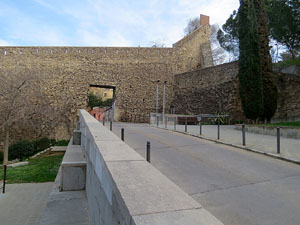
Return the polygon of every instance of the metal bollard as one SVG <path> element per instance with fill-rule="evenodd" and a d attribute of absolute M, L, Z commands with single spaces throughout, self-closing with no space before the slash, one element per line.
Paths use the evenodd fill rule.
<path fill-rule="evenodd" d="M 7 165 L 4 165 L 4 171 L 3 184 L 3 195 L 5 192 L 6 178 L 7 170 Z"/>
<path fill-rule="evenodd" d="M 110 121 L 110 131 L 112 131 L 112 121 Z"/>
<path fill-rule="evenodd" d="M 159 125 L 159 117 L 157 115 L 157 117 L 156 124 L 158 128 Z"/>
<path fill-rule="evenodd" d="M 174 121 L 174 131 L 176 131 L 176 122 L 177 118 L 175 116 Z"/>
<path fill-rule="evenodd" d="M 246 144 L 245 131 L 245 124 L 242 124 L 242 143 L 244 147 Z"/>
<path fill-rule="evenodd" d="M 150 164 L 150 143 L 151 142 L 147 141 L 147 150 L 146 155 L 146 159 Z"/>
<path fill-rule="evenodd" d="M 124 128 L 121 128 L 121 140 L 124 141 Z"/>
<path fill-rule="evenodd" d="M 217 129 L 218 127 L 217 132 L 217 139 L 220 139 L 220 122 L 218 118 L 218 124 Z"/>
<path fill-rule="evenodd" d="M 185 118 L 185 132 L 187 132 L 187 118 Z"/>
<path fill-rule="evenodd" d="M 200 120 L 199 124 L 200 128 L 200 135 L 202 135 L 202 124 Z"/>
<path fill-rule="evenodd" d="M 277 154 L 280 154 L 280 127 L 277 127 Z"/>
<path fill-rule="evenodd" d="M 105 117 L 103 117 L 103 126 L 105 126 Z"/>
<path fill-rule="evenodd" d="M 167 123 L 168 117 L 165 117 L 165 128 L 167 128 Z"/>

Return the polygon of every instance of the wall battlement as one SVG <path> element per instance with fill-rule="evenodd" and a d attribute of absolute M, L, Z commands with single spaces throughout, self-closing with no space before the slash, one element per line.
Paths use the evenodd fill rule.
<path fill-rule="evenodd" d="M 107 57 L 114 57 L 112 58 L 119 57 L 119 58 L 126 57 L 142 57 L 146 55 L 153 57 L 166 57 L 173 54 L 173 48 L 168 48 L 134 47 L 71 47 L 73 46 L 67 47 L 41 47 L 37 46 L 27 47 L 18 46 L 16 47 L 8 46 L 0 47 L 0 58 L 5 56 L 6 57 L 16 57 L 17 55 L 24 56 L 34 55 L 35 56 L 47 56 L 51 57 L 62 56 L 79 56 L 100 57 L 98 56 Z"/>

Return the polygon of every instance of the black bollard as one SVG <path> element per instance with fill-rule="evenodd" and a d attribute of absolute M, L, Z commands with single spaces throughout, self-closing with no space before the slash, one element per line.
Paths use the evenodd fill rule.
<path fill-rule="evenodd" d="M 185 132 L 187 132 L 187 116 L 185 119 Z"/>
<path fill-rule="evenodd" d="M 4 165 L 4 171 L 3 184 L 3 195 L 5 193 L 6 179 L 7 169 L 7 165 Z"/>
<path fill-rule="evenodd" d="M 280 127 L 277 127 L 277 154 L 280 154 Z"/>
<path fill-rule="evenodd" d="M 159 124 L 159 116 L 155 117 L 157 118 L 156 121 L 156 125 L 158 128 Z"/>
<path fill-rule="evenodd" d="M 218 118 L 218 122 L 217 129 L 218 127 L 217 132 L 217 139 L 220 139 L 220 121 Z"/>
<path fill-rule="evenodd" d="M 147 150 L 146 155 L 146 159 L 150 164 L 150 142 L 147 141 Z"/>
<path fill-rule="evenodd" d="M 245 124 L 242 124 L 242 143 L 244 147 L 246 145 L 245 132 Z"/>
<path fill-rule="evenodd" d="M 121 140 L 124 141 L 124 128 L 121 128 Z"/>
<path fill-rule="evenodd" d="M 174 131 L 176 131 L 176 122 L 177 118 L 175 116 L 174 118 Z"/>
<path fill-rule="evenodd" d="M 110 121 L 110 131 L 112 131 L 112 121 Z"/>
<path fill-rule="evenodd" d="M 199 124 L 200 128 L 200 135 L 202 135 L 202 124 L 200 120 Z"/>
<path fill-rule="evenodd" d="M 105 126 L 105 117 L 103 117 L 103 126 Z"/>

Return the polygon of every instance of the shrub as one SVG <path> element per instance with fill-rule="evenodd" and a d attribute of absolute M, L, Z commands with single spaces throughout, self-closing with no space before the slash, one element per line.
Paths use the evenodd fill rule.
<path fill-rule="evenodd" d="M 31 156 L 34 154 L 34 148 L 33 143 L 27 140 L 22 140 L 24 141 L 20 141 L 14 144 L 9 146 L 9 160 L 18 159 L 22 160 Z"/>
<path fill-rule="evenodd" d="M 32 142 L 34 146 L 34 152 L 36 153 L 44 150 L 50 147 L 51 145 L 51 140 L 49 138 L 45 137 L 37 140 L 35 140 Z"/>
<path fill-rule="evenodd" d="M 58 140 L 55 144 L 55 146 L 68 146 L 69 140 Z"/>

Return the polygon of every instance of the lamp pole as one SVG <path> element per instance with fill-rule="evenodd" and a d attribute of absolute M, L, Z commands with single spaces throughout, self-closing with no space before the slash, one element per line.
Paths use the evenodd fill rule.
<path fill-rule="evenodd" d="M 158 98 L 159 90 L 159 86 L 158 86 L 160 81 L 158 80 L 157 79 L 156 93 L 156 120 L 158 120 Z"/>
<path fill-rule="evenodd" d="M 163 118 L 163 124 L 165 124 L 165 89 L 167 81 L 164 81 L 163 86 L 163 116 L 162 114 Z"/>

